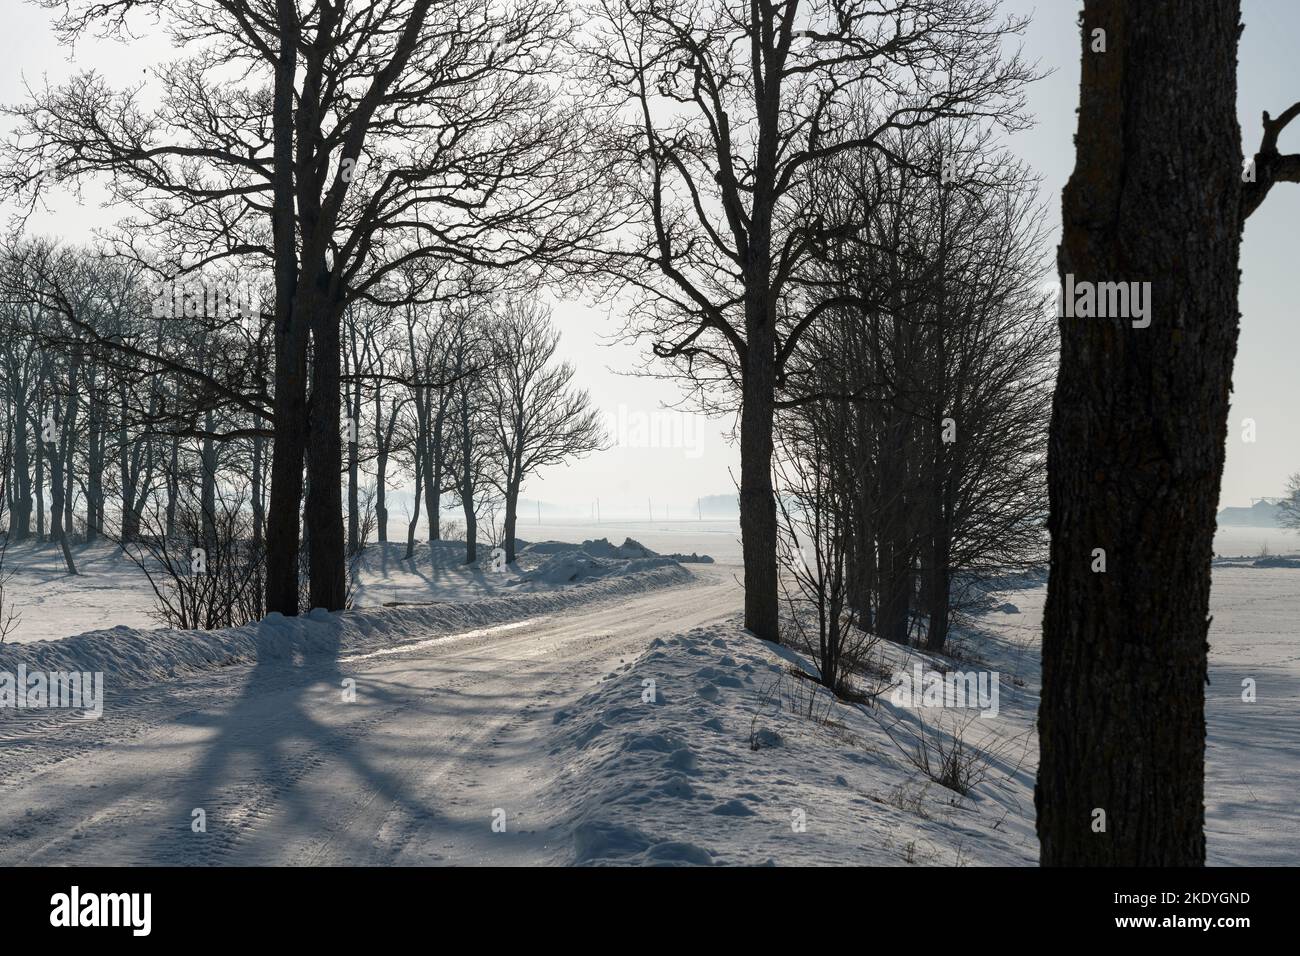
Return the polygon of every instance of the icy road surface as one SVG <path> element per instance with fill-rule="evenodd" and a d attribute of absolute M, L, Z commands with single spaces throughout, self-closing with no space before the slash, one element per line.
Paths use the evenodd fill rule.
<path fill-rule="evenodd" d="M 113 697 L 99 721 L 82 721 L 60 714 L 10 733 L 0 746 L 0 865 L 275 864 L 449 864 L 566 862 L 572 848 L 544 812 L 544 790 L 556 771 L 546 751 L 553 710 L 580 697 L 615 667 L 639 654 L 650 641 L 736 613 L 741 597 L 729 567 L 701 572 L 698 582 L 574 607 L 558 615 L 487 627 L 386 652 L 295 663 L 278 661 L 233 667 Z M 345 703 L 345 680 L 355 680 L 355 702 Z"/>

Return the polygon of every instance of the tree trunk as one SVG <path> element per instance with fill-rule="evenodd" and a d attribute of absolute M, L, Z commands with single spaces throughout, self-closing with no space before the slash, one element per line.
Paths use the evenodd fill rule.
<path fill-rule="evenodd" d="M 748 306 L 749 311 L 765 313 L 748 317 L 748 347 L 743 384 L 740 436 L 741 477 L 740 500 L 740 519 L 744 568 L 745 608 L 745 628 L 759 638 L 779 644 L 777 556 L 777 521 L 772 479 L 774 396 L 775 392 L 775 357 L 772 325 L 763 296 L 762 302 Z"/>
<path fill-rule="evenodd" d="M 465 565 L 477 563 L 477 526 L 472 487 L 462 492 L 463 507 L 466 529 L 466 552 Z"/>
<path fill-rule="evenodd" d="M 951 574 L 947 565 L 946 548 L 936 548 L 927 580 L 928 588 L 927 600 L 929 615 L 926 646 L 931 652 L 942 652 L 945 648 L 950 622 L 950 586 Z"/>
<path fill-rule="evenodd" d="M 63 451 L 56 442 L 59 435 L 46 443 L 42 435 L 44 448 L 50 463 L 50 484 L 51 500 L 49 513 L 50 517 L 50 532 L 51 540 L 60 538 L 63 530 L 63 511 L 65 488 L 63 481 L 64 467 Z M 52 417 L 55 428 L 61 429 L 61 404 L 57 396 L 52 403 Z"/>
<path fill-rule="evenodd" d="M 1240 5 L 1234 0 L 1192 0 L 1179 4 L 1087 0 L 1082 21 L 1084 46 L 1076 167 L 1064 193 L 1059 272 L 1079 282 L 1150 281 L 1150 327 L 1134 328 L 1130 318 L 1077 318 L 1063 308 L 1060 363 L 1049 446 L 1051 569 L 1043 632 L 1043 688 L 1039 719 L 1041 757 L 1035 799 L 1043 865 L 1187 866 L 1204 864 L 1204 698 L 1211 560 L 1238 324 L 1239 180 L 1241 149 L 1236 113 L 1236 56 Z M 1107 30 L 1107 52 L 1089 52 L 1094 27 Z M 1105 572 L 1095 571 L 1094 549 L 1105 550 Z"/>
<path fill-rule="evenodd" d="M 877 633 L 888 640 L 902 644 L 907 642 L 912 584 L 911 524 L 909 519 L 905 456 L 907 437 L 907 423 L 902 411 L 891 410 L 880 442 L 880 462 L 877 492 L 877 507 L 879 542 L 879 587 Z"/>
<path fill-rule="evenodd" d="M 505 560 L 508 565 L 515 561 L 515 546 L 518 500 L 520 489 L 520 482 L 516 477 L 507 481 L 504 524 L 504 544 Z"/>
<path fill-rule="evenodd" d="M 299 514 L 303 491 L 303 469 L 306 435 L 306 408 L 305 395 L 306 351 L 305 332 L 298 317 L 293 315 L 277 326 L 274 411 L 274 429 L 270 493 L 267 514 L 266 543 L 266 610 L 292 616 L 298 614 L 300 533 Z"/>
<path fill-rule="evenodd" d="M 45 473 L 45 453 L 39 427 L 38 427 L 35 444 L 35 472 L 34 489 L 36 500 L 36 509 L 37 523 L 36 534 L 38 542 L 46 540 L 45 529 L 44 493 Z"/>
<path fill-rule="evenodd" d="M 96 387 L 97 379 L 96 367 L 92 365 L 89 378 L 88 415 L 86 509 L 87 514 L 86 543 L 94 542 L 103 531 L 103 430 L 101 424 L 101 408 Z"/>
<path fill-rule="evenodd" d="M 312 544 L 309 556 L 310 599 L 312 607 L 334 611 L 343 609 L 346 603 L 346 565 L 340 468 L 343 461 L 340 428 L 341 397 L 340 384 L 340 307 L 335 303 L 322 301 L 312 311 L 312 345 L 313 369 L 309 419 L 310 441 L 307 450 L 308 485 L 306 511 L 306 522 Z"/>
<path fill-rule="evenodd" d="M 446 415 L 446 400 L 441 400 L 438 413 L 434 416 L 432 438 L 428 451 L 431 461 L 431 469 L 430 474 L 432 485 L 426 492 L 430 509 L 428 519 L 430 531 L 430 540 L 440 540 L 441 500 L 445 470 L 445 458 L 444 439 Z"/>
<path fill-rule="evenodd" d="M 386 475 L 389 452 L 389 436 L 392 432 L 386 432 L 384 418 L 382 414 L 382 401 L 380 387 L 376 386 L 375 398 L 376 446 L 376 489 L 375 494 L 377 534 L 378 541 L 382 544 L 388 541 L 387 529 L 388 511 L 386 504 Z"/>
<path fill-rule="evenodd" d="M 16 399 L 14 406 L 14 501 L 10 523 L 10 536 L 12 541 L 22 541 L 28 539 L 31 534 L 32 489 L 31 484 L 30 463 L 28 451 L 27 406 Z"/>
<path fill-rule="evenodd" d="M 358 443 L 354 440 L 349 440 L 347 458 L 348 484 L 348 509 L 347 554 L 352 557 L 360 550 L 359 477 Z M 356 421 L 355 416 L 352 421 Z"/>
<path fill-rule="evenodd" d="M 424 410 L 420 417 L 421 426 L 420 433 L 426 442 L 424 458 L 425 478 L 424 489 L 429 542 L 439 540 L 440 532 L 441 454 L 440 447 L 441 442 L 440 423 L 436 430 L 432 427 L 429 403 L 432 399 L 432 389 L 426 389 L 421 397 L 417 397 L 417 402 L 422 402 Z"/>
<path fill-rule="evenodd" d="M 420 459 L 423 453 L 417 441 L 415 448 L 415 486 L 413 498 L 413 512 L 408 523 L 405 560 L 413 559 L 416 529 L 419 521 L 421 502 L 421 488 L 424 473 Z"/>
<path fill-rule="evenodd" d="M 77 572 L 69 544 L 64 512 L 66 489 L 64 482 L 64 450 L 51 441 L 48 447 L 51 469 L 51 509 L 50 513 L 51 531 L 51 539 L 59 542 L 64 559 L 67 573 L 75 576 Z M 60 401 L 56 398 L 53 404 L 53 418 L 61 430 L 59 437 L 64 444 L 70 441 L 66 422 L 61 420 Z"/>
<path fill-rule="evenodd" d="M 252 518 L 252 546 L 255 553 L 261 549 L 263 542 L 265 525 L 264 472 L 264 456 L 265 439 L 255 436 L 252 440 L 251 463 L 251 485 L 250 490 Z"/>
<path fill-rule="evenodd" d="M 296 6 L 288 0 L 277 0 L 275 7 L 279 46 L 274 78 L 272 108 L 273 170 L 272 229 L 275 258 L 275 378 L 272 470 L 266 533 L 266 611 L 296 616 L 299 599 L 300 504 L 302 499 L 306 422 L 306 376 L 307 316 L 297 300 L 298 275 L 296 199 L 294 191 L 295 83 L 298 23 Z"/>
<path fill-rule="evenodd" d="M 351 369 L 358 377 L 354 388 L 349 390 L 348 403 L 347 464 L 348 523 L 347 528 L 347 553 L 349 557 L 356 555 L 360 549 L 359 480 L 359 449 L 361 402 L 359 368 Z M 346 362 L 348 353 L 345 351 L 342 358 Z"/>
<path fill-rule="evenodd" d="M 180 474 L 179 470 L 180 438 L 172 438 L 166 468 L 165 535 L 170 539 L 174 539 L 177 535 L 177 519 L 180 497 Z"/>
<path fill-rule="evenodd" d="M 203 537 L 203 547 L 213 554 L 217 546 L 216 511 L 216 488 L 217 452 L 215 443 L 211 437 L 205 435 L 201 442 L 200 464 L 201 468 L 201 525 Z M 204 417 L 204 427 L 206 432 L 211 433 L 215 427 L 214 414 L 209 410 Z"/>

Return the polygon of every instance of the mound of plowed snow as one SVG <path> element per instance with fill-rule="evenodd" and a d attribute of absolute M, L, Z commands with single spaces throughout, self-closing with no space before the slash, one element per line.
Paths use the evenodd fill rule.
<path fill-rule="evenodd" d="M 327 658 L 347 653 L 393 647 L 443 634 L 541 614 L 558 613 L 583 602 L 688 582 L 692 574 L 678 565 L 660 558 L 656 563 L 620 562 L 616 571 L 594 576 L 581 587 L 549 591 L 543 588 L 515 595 L 458 603 L 447 602 L 329 612 L 318 609 L 292 619 L 273 612 L 260 621 L 240 627 L 209 631 L 120 627 L 89 632 L 59 640 L 0 645 L 0 672 L 16 673 L 21 663 L 28 672 L 77 671 L 102 672 L 110 689 L 118 689 L 214 667 L 271 658 Z"/>
<path fill-rule="evenodd" d="M 534 569 L 519 576 L 518 582 L 537 584 L 555 587 L 587 580 L 634 574 L 661 568 L 678 567 L 670 558 L 657 557 L 626 559 L 597 557 L 583 551 L 568 551 L 549 556 Z"/>

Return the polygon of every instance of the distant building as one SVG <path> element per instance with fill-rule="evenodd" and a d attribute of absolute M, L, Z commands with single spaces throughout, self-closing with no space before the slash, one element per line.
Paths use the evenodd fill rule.
<path fill-rule="evenodd" d="M 1228 507 L 1221 510 L 1217 515 L 1218 526 L 1281 528 L 1279 498 L 1259 498 L 1253 499 L 1251 507 Z"/>

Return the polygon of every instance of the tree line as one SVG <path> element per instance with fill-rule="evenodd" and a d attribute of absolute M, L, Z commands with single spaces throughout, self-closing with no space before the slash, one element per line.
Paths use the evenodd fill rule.
<path fill-rule="evenodd" d="M 1025 89 L 1039 73 L 1014 50 L 1026 23 L 989 0 L 508 0 L 395 0 L 378 8 L 343 0 L 43 0 L 64 40 L 153 26 L 174 38 L 181 54 L 153 68 L 149 86 L 115 87 L 91 70 L 14 103 L 0 181 L 28 212 L 55 186 L 97 182 L 128 215 L 102 241 L 114 260 L 171 283 L 202 273 L 269 272 L 267 319 L 257 330 L 197 327 L 177 338 L 99 327 L 85 317 L 118 292 L 110 281 L 83 300 L 59 253 L 29 242 L 12 250 L 12 321 L 62 329 L 59 351 L 12 340 L 6 362 L 13 469 L 12 520 L 65 535 L 81 474 L 88 535 L 110 493 L 129 516 L 145 486 L 244 455 L 264 497 L 265 607 L 284 613 L 346 604 L 346 553 L 360 535 L 357 474 L 366 456 L 347 430 L 366 422 L 376 475 L 408 467 L 435 522 L 443 493 L 474 503 L 487 487 L 509 499 L 528 463 L 554 455 L 509 438 L 511 394 L 519 339 L 484 340 L 467 303 L 505 269 L 526 289 L 554 280 L 621 303 L 628 333 L 649 343 L 653 372 L 678 379 L 702 407 L 736 415 L 746 627 L 759 638 L 780 641 L 782 589 L 818 618 L 817 649 L 829 684 L 841 663 L 841 622 L 942 648 L 962 573 L 1023 566 L 1041 543 L 1044 457 L 1051 570 L 1045 626 L 1038 811 L 1044 862 L 1203 863 L 1202 790 L 1209 560 L 1235 342 L 1240 227 L 1276 182 L 1300 180 L 1300 163 L 1277 146 L 1300 104 L 1271 119 L 1247 178 L 1234 104 L 1238 3 L 1204 0 L 1176 6 L 1085 0 L 1077 168 L 1065 194 L 1060 279 L 1151 281 L 1156 303 L 1152 328 L 1135 329 L 1119 316 L 1046 322 L 1033 287 L 1039 224 L 1030 176 L 994 144 L 1027 123 Z M 40 412 L 70 433 L 52 456 L 32 443 Z M 1061 350 L 1048 430 L 1043 427 L 1056 335 Z M 21 486 L 51 493 L 29 515 Z M 486 406 L 473 376 L 494 375 Z M 305 541 L 307 595 L 298 590 Z"/>
<path fill-rule="evenodd" d="M 189 546 L 203 548 L 206 562 L 247 543 L 239 558 L 264 591 L 273 430 L 266 426 L 266 376 L 274 361 L 272 315 L 263 305 L 270 284 L 234 271 L 158 282 L 143 266 L 115 256 L 40 239 L 13 244 L 0 261 L 0 418 L 3 422 L 3 502 L 7 543 L 33 539 L 60 542 L 69 573 L 77 573 L 70 540 L 111 540 L 128 549 L 142 545 L 166 567 L 189 565 Z M 341 433 L 347 454 L 332 482 L 347 496 L 345 552 L 354 557 L 372 532 L 380 543 L 389 537 L 389 488 L 414 480 L 415 494 L 408 508 L 405 557 L 412 557 L 422 517 L 429 540 L 439 539 L 448 505 L 464 514 L 465 562 L 477 562 L 478 522 L 486 517 L 509 562 L 514 560 L 513 535 L 521 489 L 539 469 L 601 448 L 607 436 L 586 391 L 574 386 L 574 366 L 557 358 L 559 338 L 547 308 L 521 286 L 483 290 L 465 275 L 442 281 L 441 302 L 397 307 L 358 302 L 347 307 L 341 321 Z M 245 596 L 241 588 L 239 607 L 205 607 L 216 627 L 261 617 L 266 595 Z"/>

